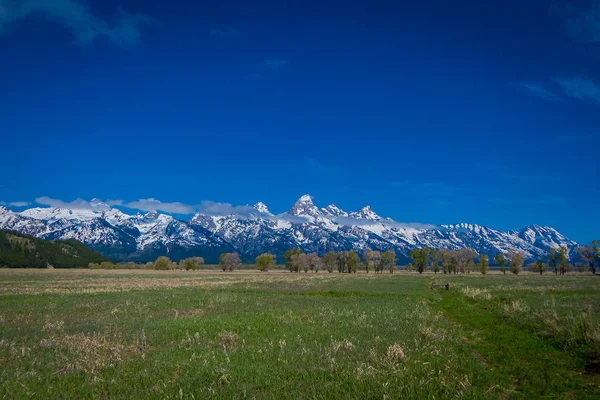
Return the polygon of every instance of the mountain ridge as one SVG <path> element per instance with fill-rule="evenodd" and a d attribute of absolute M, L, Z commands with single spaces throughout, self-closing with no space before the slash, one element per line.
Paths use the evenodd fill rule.
<path fill-rule="evenodd" d="M 44 239 L 76 239 L 107 256 L 119 260 L 149 261 L 161 254 L 176 259 L 186 256 L 202 256 L 209 262 L 215 262 L 221 252 L 238 251 L 247 262 L 263 252 L 270 252 L 279 256 L 289 248 L 298 247 L 307 252 L 324 253 L 331 250 L 337 251 L 354 249 L 361 253 L 369 249 L 385 251 L 394 248 L 401 262 L 407 261 L 411 248 L 425 246 L 438 249 L 454 249 L 469 247 L 493 257 L 497 252 L 524 251 L 528 260 L 544 257 L 550 247 L 567 246 L 570 255 L 575 255 L 578 243 L 567 238 L 553 228 L 532 224 L 518 231 L 501 231 L 476 224 L 462 223 L 435 226 L 416 224 L 405 224 L 380 216 L 368 205 L 349 213 L 332 204 L 322 208 L 316 207 L 310 195 L 302 195 L 288 211 L 274 215 L 264 203 L 258 202 L 254 206 L 242 207 L 243 211 L 220 215 L 196 213 L 186 221 L 152 210 L 145 213 L 127 214 L 96 199 L 92 200 L 87 208 L 68 208 L 64 207 L 46 208 L 35 207 L 16 213 L 3 206 L 0 210 L 0 229 L 10 229 Z"/>

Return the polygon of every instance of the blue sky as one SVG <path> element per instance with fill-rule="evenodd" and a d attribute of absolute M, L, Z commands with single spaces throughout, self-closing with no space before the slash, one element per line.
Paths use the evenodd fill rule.
<path fill-rule="evenodd" d="M 598 185 L 600 130 L 600 1 L 430 1 L 228 1 L 184 2 L 43 0 L 0 0 L 0 131 L 4 172 L 0 185 L 0 200 L 18 210 L 27 203 L 56 204 L 95 197 L 141 208 L 178 212 L 201 209 L 212 202 L 239 205 L 263 201 L 275 212 L 286 211 L 301 194 L 310 193 L 318 206 L 334 203 L 349 212 L 369 203 L 376 212 L 402 222 L 441 223 L 472 222 L 507 231 L 535 223 L 552 226 L 581 243 L 599 238 Z"/>

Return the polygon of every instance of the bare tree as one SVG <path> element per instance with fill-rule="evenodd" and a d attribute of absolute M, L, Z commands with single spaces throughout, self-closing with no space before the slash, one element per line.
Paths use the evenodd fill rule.
<path fill-rule="evenodd" d="M 376 271 L 378 267 L 381 262 L 381 253 L 378 251 L 367 250 L 364 254 L 364 261 L 365 269 L 368 274 L 371 269 L 372 269 Z"/>
<path fill-rule="evenodd" d="M 450 274 L 453 273 L 457 274 L 458 269 L 457 251 L 447 250 L 442 250 L 442 264 L 445 275 L 446 273 Z"/>
<path fill-rule="evenodd" d="M 384 269 L 388 269 L 390 273 L 393 273 L 396 268 L 396 255 L 394 250 L 391 249 L 381 254 L 381 259 L 380 263 L 376 265 L 376 271 L 383 272 Z"/>
<path fill-rule="evenodd" d="M 219 258 L 219 263 L 223 271 L 228 271 L 230 272 L 235 270 L 241 265 L 241 261 L 238 253 L 222 253 Z"/>
<path fill-rule="evenodd" d="M 577 249 L 579 257 L 586 262 L 588 267 L 590 271 L 594 274 L 596 273 L 595 260 L 596 256 L 595 258 L 594 252 L 592 247 L 588 246 L 582 246 Z"/>
<path fill-rule="evenodd" d="M 323 260 L 319 257 L 317 253 L 311 253 L 308 257 L 309 266 L 310 270 L 316 273 L 323 268 Z"/>
<path fill-rule="evenodd" d="M 519 251 L 511 251 L 508 253 L 508 257 L 510 261 L 510 270 L 513 274 L 518 275 L 522 270 L 523 264 L 525 259 L 525 255 L 523 252 Z"/>
<path fill-rule="evenodd" d="M 471 264 L 476 256 L 477 258 L 477 253 L 473 249 L 469 248 L 463 248 L 458 251 L 456 255 L 460 272 L 463 273 L 470 271 Z"/>

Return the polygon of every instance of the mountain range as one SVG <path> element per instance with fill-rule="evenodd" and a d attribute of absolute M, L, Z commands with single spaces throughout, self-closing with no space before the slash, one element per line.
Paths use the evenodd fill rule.
<path fill-rule="evenodd" d="M 202 256 L 208 262 L 216 262 L 220 253 L 236 251 L 247 261 L 266 251 L 280 256 L 287 249 L 297 247 L 306 252 L 324 253 L 328 251 L 355 250 L 361 253 L 368 249 L 383 251 L 394 248 L 400 263 L 407 262 L 411 249 L 424 246 L 439 249 L 456 249 L 468 247 L 492 257 L 499 252 L 523 251 L 528 260 L 544 257 L 550 247 L 567 247 L 570 257 L 574 256 L 579 245 L 549 226 L 530 225 L 519 231 L 501 231 L 474 224 L 462 223 L 439 226 L 401 223 L 380 216 L 368 206 L 349 213 L 332 204 L 322 208 L 316 206 L 309 195 L 304 195 L 285 213 L 274 215 L 264 203 L 236 208 L 236 212 L 225 215 L 198 213 L 185 221 L 154 211 L 130 215 L 95 198 L 84 208 L 30 208 L 18 213 L 0 206 L 0 229 L 9 229 L 40 238 L 52 240 L 76 239 L 107 257 L 118 260 L 148 261 L 165 254 L 174 260 L 192 256 Z"/>

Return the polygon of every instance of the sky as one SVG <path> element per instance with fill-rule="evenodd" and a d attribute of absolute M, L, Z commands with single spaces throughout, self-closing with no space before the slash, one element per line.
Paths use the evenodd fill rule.
<path fill-rule="evenodd" d="M 504 230 L 517 230 L 531 224 L 549 225 L 582 244 L 600 238 L 599 188 L 600 102 L 600 0 L 586 1 L 356 1 L 254 1 L 0 0 L 0 136 L 1 160 L 0 201 L 14 210 L 40 205 L 83 204 L 94 197 L 130 208 L 185 214 L 215 206 L 238 206 L 263 201 L 275 214 L 289 209 L 300 196 L 308 192 L 319 207 L 332 203 L 350 212 L 368 204 L 379 214 L 399 221 L 432 224 L 467 222 Z"/>

